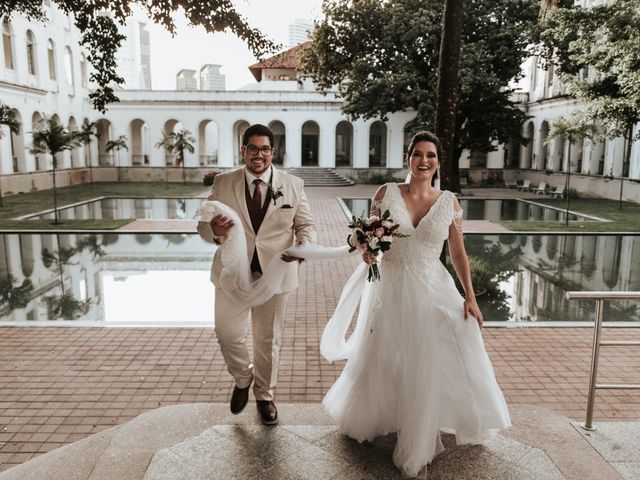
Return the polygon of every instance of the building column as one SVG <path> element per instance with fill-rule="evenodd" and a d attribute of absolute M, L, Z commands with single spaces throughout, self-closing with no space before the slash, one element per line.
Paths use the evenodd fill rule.
<path fill-rule="evenodd" d="M 0 139 L 0 174 L 8 174 L 13 173 L 13 164 L 11 144 L 11 133 L 9 129 L 6 125 L 0 125 L 0 132 L 2 135 Z"/>
<path fill-rule="evenodd" d="M 353 168 L 367 168 L 369 165 L 369 124 L 361 119 L 357 119 L 353 124 L 354 147 L 353 156 Z"/>
<path fill-rule="evenodd" d="M 607 176 L 611 175 L 618 176 L 622 174 L 622 166 L 624 155 L 624 137 L 618 137 L 606 143 L 606 147 L 605 156 L 604 175 Z"/>
<path fill-rule="evenodd" d="M 284 160 L 284 168 L 293 168 L 301 166 L 301 155 L 302 143 L 301 139 L 302 127 L 299 123 L 288 123 L 285 125 L 286 131 L 286 152 Z M 322 139 L 322 128 L 321 131 L 320 129 Z"/>
<path fill-rule="evenodd" d="M 630 159 L 629 178 L 640 179 L 640 141 L 636 141 L 632 143 L 632 147 Z M 634 139 L 640 129 L 640 123 L 635 126 L 633 131 Z"/>
<path fill-rule="evenodd" d="M 218 124 L 219 133 L 218 140 L 218 166 L 223 167 L 234 167 L 234 124 L 224 121 L 219 121 Z"/>
<path fill-rule="evenodd" d="M 403 153 L 404 131 L 402 123 L 397 119 L 391 118 L 387 123 L 387 152 L 386 156 L 387 160 L 387 168 L 394 168 L 399 169 L 403 168 Z"/>
<path fill-rule="evenodd" d="M 163 121 L 154 119 L 152 120 L 145 120 L 148 126 L 150 140 L 149 157 L 149 166 L 154 167 L 160 167 L 165 166 L 165 154 L 164 149 L 155 147 L 155 145 L 160 139 L 164 126 Z"/>
<path fill-rule="evenodd" d="M 335 126 L 337 122 L 330 121 L 326 121 L 320 124 L 319 149 L 319 167 L 330 168 L 335 168 Z"/>

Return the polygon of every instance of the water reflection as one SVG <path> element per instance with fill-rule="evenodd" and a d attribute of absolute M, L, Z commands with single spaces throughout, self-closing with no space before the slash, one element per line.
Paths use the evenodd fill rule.
<path fill-rule="evenodd" d="M 151 322 L 155 324 L 166 322 L 184 322 L 211 325 L 213 309 L 213 288 L 209 281 L 209 271 L 213 248 L 197 235 L 173 234 L 160 235 L 126 234 L 89 235 L 55 234 L 12 234 L 0 235 L 0 321 L 51 320 L 78 320 L 104 322 Z"/>
<path fill-rule="evenodd" d="M 202 202 L 203 198 L 103 198 L 70 207 L 59 209 L 60 218 L 68 220 L 79 219 L 191 219 Z M 31 216 L 27 219 L 53 219 L 53 212 Z"/>
<path fill-rule="evenodd" d="M 213 310 L 213 288 L 209 281 L 209 270 L 213 248 L 196 234 L 127 234 L 87 235 L 61 233 L 0 235 L 0 321 L 21 321 L 71 319 L 103 322 L 194 323 L 210 326 Z M 478 300 L 487 320 L 504 321 L 588 321 L 593 319 L 594 302 L 570 302 L 565 299 L 566 290 L 640 291 L 640 236 L 564 235 L 466 235 L 465 242 L 471 259 L 475 285 L 479 290 Z M 631 301 L 606 302 L 606 321 L 640 321 L 639 303 Z"/>
<path fill-rule="evenodd" d="M 569 290 L 640 291 L 640 236 L 591 236 L 535 235 L 519 236 L 519 241 L 508 244 L 504 240 L 504 236 L 467 235 L 465 241 L 470 257 L 484 258 L 495 272 L 488 293 L 477 298 L 487 320 L 536 321 L 593 321 L 594 302 L 566 301 L 565 294 Z M 606 321 L 640 321 L 640 303 L 636 301 L 605 302 Z M 506 279 L 501 274 L 506 271 L 511 272 Z"/>
<path fill-rule="evenodd" d="M 468 220 L 513 221 L 552 221 L 565 222 L 565 211 L 558 210 L 518 199 L 459 199 L 463 212 L 463 219 Z M 354 215 L 361 216 L 368 213 L 370 208 L 370 198 L 343 198 L 344 203 Z M 590 221 L 591 219 L 579 215 L 569 214 L 569 221 Z"/>

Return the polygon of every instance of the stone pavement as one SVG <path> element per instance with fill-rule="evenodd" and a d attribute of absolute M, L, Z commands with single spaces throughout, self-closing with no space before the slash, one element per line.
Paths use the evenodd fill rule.
<path fill-rule="evenodd" d="M 201 402 L 224 404 L 229 400 L 232 387 L 211 328 L 29 328 L 5 327 L 0 332 L 0 471 L 65 445 L 125 423 L 143 413 L 169 405 Z M 592 333 L 590 328 L 484 328 L 483 335 L 500 385 L 513 412 L 543 407 L 574 420 L 583 421 L 586 402 Z M 305 262 L 301 269 L 301 288 L 291 297 L 284 333 L 277 399 L 279 403 L 318 404 L 341 370 L 343 363 L 329 364 L 319 355 L 319 341 L 322 330 L 336 303 L 342 286 L 358 261 L 352 257 L 338 262 Z M 344 243 L 344 217 L 335 196 L 371 197 L 376 186 L 359 185 L 341 189 L 311 188 L 307 190 L 318 225 L 321 243 L 332 246 Z M 597 392 L 595 418 L 600 421 L 621 420 L 637 422 L 640 417 L 640 399 L 637 391 L 617 390 Z M 631 348 L 608 349 L 602 356 L 599 379 L 608 383 L 637 383 L 640 370 L 640 350 Z M 608 329 L 607 338 L 640 340 L 640 329 Z M 482 196 L 516 194 L 505 190 L 487 193 L 483 189 Z M 298 426 L 310 426 L 308 417 Z M 611 462 L 625 462 L 614 455 Z"/>
<path fill-rule="evenodd" d="M 0 473 L 0 480 L 44 480 L 51 479 L 80 480 L 180 480 L 243 479 L 278 480 L 303 479 L 324 480 L 402 479 L 402 475 L 391 461 L 396 437 L 392 434 L 361 444 L 343 435 L 326 415 L 320 405 L 280 405 L 281 423 L 276 427 L 261 426 L 252 407 L 236 418 L 229 414 L 226 405 L 190 404 L 165 407 L 148 412 L 125 424 L 114 427 Z M 541 407 L 522 405 L 512 409 L 513 427 L 504 431 L 483 446 L 456 446 L 454 436 L 444 434 L 445 451 L 436 457 L 428 469 L 428 478 L 466 480 L 486 479 L 541 480 L 584 479 L 635 479 L 640 472 L 640 437 L 636 424 L 625 423 L 597 425 L 603 432 L 590 433 L 586 441 L 569 419 Z M 620 451 L 620 430 L 624 432 L 624 448 Z"/>

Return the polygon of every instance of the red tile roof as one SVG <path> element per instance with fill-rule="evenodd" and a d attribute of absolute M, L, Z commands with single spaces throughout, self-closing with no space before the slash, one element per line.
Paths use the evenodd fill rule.
<path fill-rule="evenodd" d="M 282 52 L 261 62 L 256 63 L 248 68 L 259 83 L 262 79 L 262 70 L 267 69 L 297 69 L 298 65 L 298 53 L 309 47 L 310 42 L 305 42 Z"/>

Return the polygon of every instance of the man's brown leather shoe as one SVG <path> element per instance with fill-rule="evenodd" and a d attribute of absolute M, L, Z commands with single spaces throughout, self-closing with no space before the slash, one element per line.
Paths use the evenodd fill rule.
<path fill-rule="evenodd" d="M 277 424 L 278 420 L 278 416 L 277 409 L 273 401 L 256 400 L 257 408 L 260 415 L 261 420 L 264 425 L 273 425 Z"/>
<path fill-rule="evenodd" d="M 230 410 L 232 414 L 236 415 L 242 412 L 246 406 L 248 402 L 249 394 L 251 383 L 245 388 L 239 388 L 235 385 L 232 395 L 230 403 Z"/>

